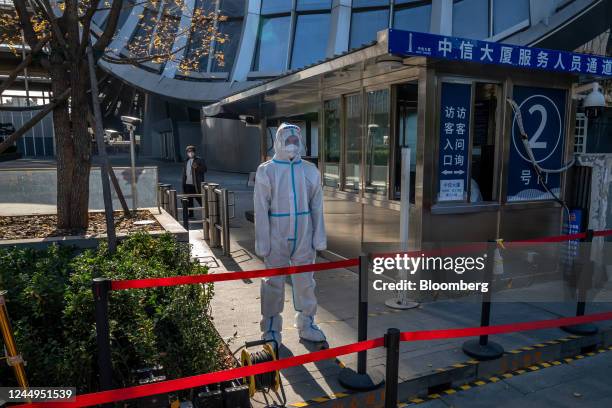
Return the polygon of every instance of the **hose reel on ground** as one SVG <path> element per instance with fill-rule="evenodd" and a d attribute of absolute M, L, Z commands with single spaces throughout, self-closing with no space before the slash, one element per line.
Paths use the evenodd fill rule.
<path fill-rule="evenodd" d="M 286 398 L 282 384 L 279 370 L 269 372 L 250 376 L 243 378 L 243 383 L 249 386 L 249 397 L 253 398 L 258 391 L 263 394 L 266 404 L 270 407 L 286 406 Z M 259 341 L 246 342 L 242 348 L 241 357 L 241 365 L 245 367 L 267 362 L 278 361 L 278 345 L 274 342 L 270 342 L 266 340 L 257 340 Z M 269 404 L 266 396 L 272 392 L 280 399 L 280 405 Z M 256 351 L 250 350 L 258 346 L 262 347 Z M 280 389 L 281 395 L 278 394 Z"/>

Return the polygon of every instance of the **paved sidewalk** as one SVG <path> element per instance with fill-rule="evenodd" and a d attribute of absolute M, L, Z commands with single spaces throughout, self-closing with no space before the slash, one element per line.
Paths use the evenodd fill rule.
<path fill-rule="evenodd" d="M 612 407 L 612 382 L 610 376 L 612 369 L 612 350 L 594 356 L 547 368 L 491 383 L 448 395 L 442 392 L 439 399 L 414 405 L 420 408 L 492 408 L 549 408 L 564 407 L 597 408 Z"/>

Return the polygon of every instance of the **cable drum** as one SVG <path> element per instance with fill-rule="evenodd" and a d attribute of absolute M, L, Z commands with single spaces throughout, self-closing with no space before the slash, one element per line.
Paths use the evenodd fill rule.
<path fill-rule="evenodd" d="M 278 392 L 280 385 L 280 374 L 278 370 L 277 370 L 252 376 L 244 377 L 244 383 L 248 384 L 250 397 L 254 396 L 256 392 L 262 392 L 266 393 L 270 391 Z M 241 357 L 241 362 L 242 366 L 251 366 L 262 363 L 276 361 L 277 357 L 275 350 L 269 342 L 263 345 L 262 350 L 254 352 L 249 352 L 246 348 L 242 350 Z"/>

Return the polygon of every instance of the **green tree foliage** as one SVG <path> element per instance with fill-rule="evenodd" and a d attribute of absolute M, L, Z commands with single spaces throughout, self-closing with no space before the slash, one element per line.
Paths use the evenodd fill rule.
<path fill-rule="evenodd" d="M 51 246 L 45 251 L 26 249 L 0 249 L 0 289 L 8 289 L 7 304 L 18 348 L 26 361 L 26 372 L 31 386 L 76 386 L 79 392 L 97 391 L 96 341 L 93 296 L 91 287 L 92 277 L 101 276 L 116 279 L 130 279 L 203 274 L 207 273 L 207 268 L 191 260 L 188 245 L 176 242 L 170 234 L 157 238 L 141 233 L 132 235 L 120 244 L 115 254 L 110 255 L 104 242 L 97 250 L 78 253 L 66 247 Z M 221 365 L 219 354 L 221 342 L 211 321 L 210 304 L 213 293 L 213 285 L 187 285 L 181 286 L 111 292 L 109 305 L 112 358 L 115 381 L 120 387 L 137 384 L 134 369 L 161 364 L 168 378 L 175 378 L 218 370 Z M 12 383 L 13 375 L 5 364 L 0 369 L 0 385 Z"/>

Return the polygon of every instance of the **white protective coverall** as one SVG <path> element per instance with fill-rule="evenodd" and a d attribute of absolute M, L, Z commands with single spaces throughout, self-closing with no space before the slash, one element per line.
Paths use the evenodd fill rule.
<path fill-rule="evenodd" d="M 316 250 L 324 250 L 327 244 L 323 216 L 323 200 L 320 173 L 314 164 L 301 159 L 300 154 L 303 148 L 299 126 L 283 123 L 277 131 L 274 143 L 275 152 L 273 159 L 260 165 L 256 173 L 254 193 L 255 227 L 256 240 L 255 245 L 256 254 L 263 257 L 267 268 L 273 268 L 311 264 L 315 262 Z M 317 342 L 326 341 L 325 335 L 314 323 L 317 305 L 313 272 L 291 275 L 294 307 L 297 313 L 295 325 L 302 339 Z M 279 345 L 282 341 L 281 336 L 285 288 L 285 275 L 261 279 L 261 322 L 262 338 L 268 340 L 276 340 Z"/>

